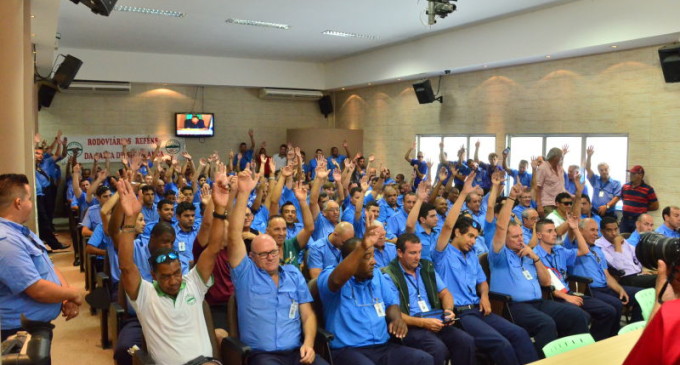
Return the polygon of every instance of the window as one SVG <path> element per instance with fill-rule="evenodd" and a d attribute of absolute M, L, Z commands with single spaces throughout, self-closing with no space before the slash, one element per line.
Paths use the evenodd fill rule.
<path fill-rule="evenodd" d="M 478 140 L 480 144 L 478 155 L 480 161 L 488 163 L 488 155 L 496 150 L 496 137 L 492 135 L 416 135 L 417 151 L 423 152 L 425 160 L 430 160 L 435 168 L 439 163 L 439 145 L 443 140 L 444 144 L 444 151 L 447 155 L 448 161 L 456 161 L 458 150 L 463 146 L 467 150 L 463 159 L 468 159 L 473 158 L 475 144 Z M 431 175 L 432 180 L 435 180 L 436 172 L 432 170 Z"/>
<path fill-rule="evenodd" d="M 586 174 L 585 167 L 587 145 L 595 145 L 595 152 L 593 156 L 591 169 L 597 174 L 597 165 L 601 162 L 608 162 L 610 174 L 612 178 L 624 184 L 627 180 L 626 172 L 627 168 L 628 137 L 624 135 L 508 135 L 507 140 L 511 149 L 509 157 L 509 167 L 517 169 L 521 160 L 530 161 L 533 156 L 545 156 L 550 149 L 554 147 L 561 148 L 567 144 L 569 152 L 565 155 L 563 165 L 566 171 L 571 164 L 579 166 L 584 182 Z M 589 193 L 592 197 L 592 186 L 586 182 Z M 618 202 L 617 209 L 621 208 L 622 203 Z"/>

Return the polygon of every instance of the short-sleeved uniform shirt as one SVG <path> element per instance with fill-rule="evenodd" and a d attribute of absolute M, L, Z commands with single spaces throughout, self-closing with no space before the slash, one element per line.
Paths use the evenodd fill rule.
<path fill-rule="evenodd" d="M 487 280 L 478 258 L 473 251 L 464 253 L 449 243 L 443 251 L 432 250 L 432 253 L 435 269 L 442 278 L 446 286 L 453 296 L 457 306 L 470 305 L 479 303 L 476 287 Z"/>
<path fill-rule="evenodd" d="M 532 259 L 526 256 L 521 258 L 514 252 L 507 248 L 507 246 L 505 246 L 496 254 L 492 249 L 488 255 L 489 265 L 492 272 L 490 290 L 496 292 L 512 296 L 512 301 L 519 302 L 540 300 L 542 296 L 535 265 Z"/>

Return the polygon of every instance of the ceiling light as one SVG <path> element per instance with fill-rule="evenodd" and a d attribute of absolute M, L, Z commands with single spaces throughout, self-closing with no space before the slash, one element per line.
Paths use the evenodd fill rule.
<path fill-rule="evenodd" d="M 616 48 L 619 46 L 615 45 L 612 45 L 611 48 Z"/>
<path fill-rule="evenodd" d="M 344 87 L 340 89 L 344 91 L 346 89 Z"/>
<path fill-rule="evenodd" d="M 545 58 L 550 59 L 551 57 L 552 56 L 549 55 L 545 56 Z"/>
<path fill-rule="evenodd" d="M 290 28 L 290 26 L 286 24 L 273 23 L 269 22 L 250 20 L 232 18 L 228 18 L 225 22 L 229 23 L 241 25 L 246 25 L 262 27 L 269 28 L 273 28 L 286 30 Z"/>
<path fill-rule="evenodd" d="M 342 37 L 348 37 L 361 38 L 373 40 L 377 40 L 378 38 L 377 36 L 361 34 L 353 33 L 349 33 L 331 30 L 325 30 L 322 34 L 326 35 Z"/>
<path fill-rule="evenodd" d="M 181 12 L 175 11 L 157 9 L 147 8 L 143 8 L 131 6 L 127 6 L 123 5 L 124 6 L 115 6 L 113 10 L 124 12 L 129 12 L 142 14 L 149 15 L 157 15 L 175 17 L 179 18 L 185 16 L 185 14 Z"/>
<path fill-rule="evenodd" d="M 34 18 L 35 18 L 35 15 L 32 15 L 29 17 Z"/>

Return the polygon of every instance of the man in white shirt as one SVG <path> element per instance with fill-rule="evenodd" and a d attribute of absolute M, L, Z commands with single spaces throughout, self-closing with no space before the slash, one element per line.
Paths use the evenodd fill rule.
<path fill-rule="evenodd" d="M 141 206 L 130 183 L 124 180 L 119 181 L 117 185 L 120 196 L 120 206 L 116 209 L 122 209 L 125 216 L 122 227 L 117 237 L 122 284 L 126 294 L 137 314 L 140 321 L 149 353 L 156 363 L 167 365 L 198 364 L 221 364 L 210 358 L 213 352 L 202 308 L 202 304 L 206 292 L 213 283 L 212 274 L 218 252 L 222 249 L 226 220 L 226 205 L 229 198 L 229 188 L 226 175 L 222 170 L 217 176 L 213 187 L 212 200 L 213 204 L 209 203 L 206 212 L 213 215 L 213 221 L 210 233 L 208 246 L 197 261 L 196 266 L 183 276 L 178 252 L 168 249 L 161 249 L 153 252 L 149 260 L 152 268 L 153 284 L 143 280 L 133 258 L 134 253 L 133 242 L 135 234 L 133 226 L 135 218 L 141 210 Z"/>
<path fill-rule="evenodd" d="M 288 146 L 285 144 L 281 144 L 280 147 L 279 153 L 272 156 L 275 166 L 275 171 L 279 171 L 279 170 L 287 165 L 287 158 Z"/>

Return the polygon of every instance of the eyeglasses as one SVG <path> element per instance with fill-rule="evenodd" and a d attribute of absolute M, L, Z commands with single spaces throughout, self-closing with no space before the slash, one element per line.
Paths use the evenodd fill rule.
<path fill-rule="evenodd" d="M 263 259 L 270 257 L 274 258 L 279 256 L 279 251 L 278 249 L 267 252 L 254 253 L 260 258 Z"/>
<path fill-rule="evenodd" d="M 574 203 L 571 201 L 567 201 L 563 202 L 561 202 L 559 203 L 567 206 L 570 206 Z"/>
<path fill-rule="evenodd" d="M 179 256 L 177 252 L 176 251 L 172 251 L 171 253 L 158 255 L 155 259 L 156 264 L 161 264 L 167 261 L 172 260 L 177 260 Z"/>

